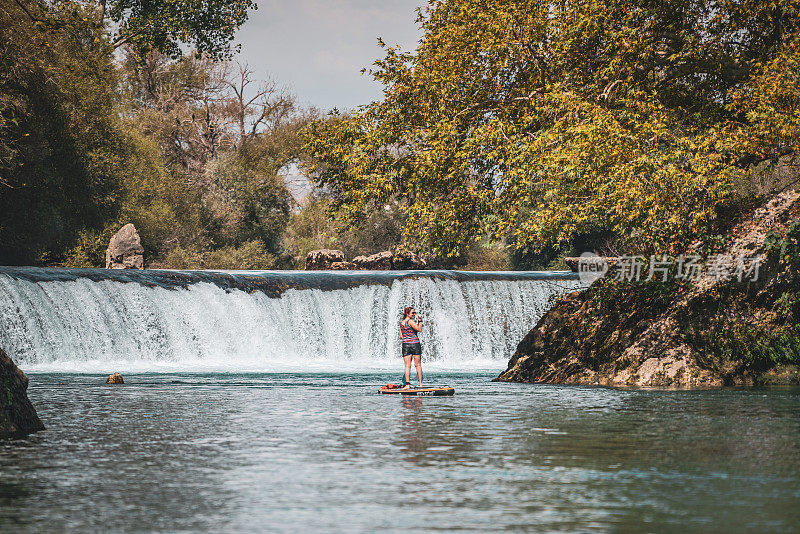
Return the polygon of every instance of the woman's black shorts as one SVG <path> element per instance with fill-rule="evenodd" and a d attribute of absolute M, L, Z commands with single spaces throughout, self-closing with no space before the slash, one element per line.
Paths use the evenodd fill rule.
<path fill-rule="evenodd" d="M 410 355 L 421 355 L 421 343 L 402 343 L 402 356 L 404 357 Z"/>

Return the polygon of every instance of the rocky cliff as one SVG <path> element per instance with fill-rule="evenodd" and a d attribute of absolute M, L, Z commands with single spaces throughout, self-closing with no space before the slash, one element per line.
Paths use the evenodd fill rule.
<path fill-rule="evenodd" d="M 696 387 L 769 383 L 800 384 L 800 191 L 788 191 L 775 196 L 733 228 L 723 251 L 731 257 L 762 257 L 757 279 L 743 282 L 736 278 L 704 275 L 693 281 L 671 281 L 629 282 L 601 279 L 585 291 L 573 293 L 558 301 L 520 343 L 508 366 L 497 380 L 506 381 L 633 386 Z"/>

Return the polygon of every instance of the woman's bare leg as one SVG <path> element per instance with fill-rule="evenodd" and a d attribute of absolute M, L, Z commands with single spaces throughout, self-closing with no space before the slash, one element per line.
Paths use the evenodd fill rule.
<path fill-rule="evenodd" d="M 422 387 L 423 376 L 422 372 L 421 361 L 421 355 L 413 355 L 414 365 L 415 365 L 420 387 Z M 410 370 L 408 366 L 406 370 Z M 408 378 L 408 372 L 407 375 Z"/>
<path fill-rule="evenodd" d="M 410 372 L 412 360 L 412 356 L 411 355 L 403 356 L 405 368 L 405 381 L 404 385 L 406 384 L 410 384 Z"/>

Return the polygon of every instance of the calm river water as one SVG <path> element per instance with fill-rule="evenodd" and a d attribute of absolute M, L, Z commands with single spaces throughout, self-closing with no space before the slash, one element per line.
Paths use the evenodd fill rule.
<path fill-rule="evenodd" d="M 497 371 L 429 374 L 428 383 L 449 384 L 458 388 L 453 398 L 380 396 L 376 387 L 399 377 L 383 374 L 127 374 L 125 386 L 106 386 L 98 375 L 31 374 L 29 393 L 48 429 L 17 441 L 0 441 L 0 532 L 21 532 L 73 530 L 176 531 L 432 531 L 655 531 L 784 532 L 800 530 L 800 389 L 731 389 L 707 391 L 660 391 L 490 383 Z"/>

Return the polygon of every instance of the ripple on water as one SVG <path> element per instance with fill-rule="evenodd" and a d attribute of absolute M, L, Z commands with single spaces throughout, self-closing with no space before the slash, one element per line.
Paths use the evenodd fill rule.
<path fill-rule="evenodd" d="M 248 530 L 295 531 L 299 529 L 372 531 L 429 530 L 725 530 L 788 531 L 800 528 L 800 389 L 669 391 L 523 385 L 488 382 L 496 373 L 431 373 L 429 383 L 450 383 L 458 389 L 455 397 L 433 398 L 381 396 L 374 389 L 388 378 L 375 373 L 173 374 L 127 374 L 125 387 L 106 388 L 92 375 L 32 374 L 29 393 L 48 429 L 19 441 L 0 441 L 0 531 L 131 529 L 133 524 L 154 530 Z"/>

